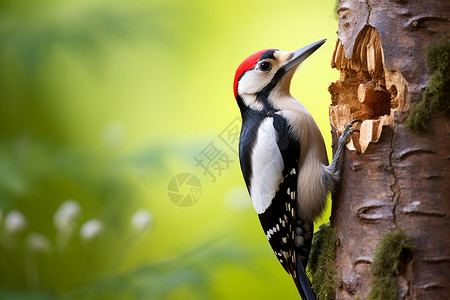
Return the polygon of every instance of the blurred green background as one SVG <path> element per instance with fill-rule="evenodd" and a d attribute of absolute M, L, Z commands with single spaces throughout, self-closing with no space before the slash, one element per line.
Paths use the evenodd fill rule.
<path fill-rule="evenodd" d="M 329 67 L 337 25 L 334 0 L 302 1 L 298 0 L 260 1 L 161 1 L 45 0 L 17 1 L 7 0 L 0 3 L 0 299 L 272 299 L 298 296 L 295 286 L 276 259 L 262 231 L 243 183 L 231 129 L 239 122 L 239 111 L 233 96 L 232 85 L 235 69 L 245 57 L 266 47 L 291 51 L 326 37 L 329 41 L 305 62 L 293 79 L 292 92 L 311 112 L 323 132 L 327 145 L 331 144 L 328 114 L 330 99 L 326 86 L 339 75 Z M 207 170 L 202 167 L 214 152 L 216 160 Z M 184 181 L 181 173 L 192 174 L 188 181 Z M 191 195 L 195 199 L 179 198 Z"/>

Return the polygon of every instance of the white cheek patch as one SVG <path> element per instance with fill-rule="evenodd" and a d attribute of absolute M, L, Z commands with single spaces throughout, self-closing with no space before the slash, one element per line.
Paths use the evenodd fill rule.
<path fill-rule="evenodd" d="M 250 94 L 255 94 L 259 91 L 263 89 L 267 84 L 269 84 L 273 76 L 272 72 L 266 73 L 261 73 L 255 70 L 248 70 L 242 77 L 239 81 L 238 90 L 239 95 Z"/>
<path fill-rule="evenodd" d="M 244 94 L 240 96 L 243 100 L 246 106 L 254 110 L 263 110 L 264 106 L 261 102 L 257 101 L 256 100 L 256 95 L 254 94 Z"/>
<path fill-rule="evenodd" d="M 256 110 L 261 110 L 265 107 L 263 104 L 256 100 L 256 94 L 261 90 L 268 84 L 269 84 L 273 76 L 272 72 L 266 73 L 262 73 L 258 71 L 254 70 L 250 70 L 245 73 L 240 80 L 238 86 L 238 92 L 247 107 Z"/>
<path fill-rule="evenodd" d="M 258 214 L 263 214 L 272 202 L 283 178 L 282 173 L 284 166 L 282 156 L 277 144 L 277 134 L 273 126 L 273 118 L 267 117 L 262 123 L 258 130 L 257 139 L 253 152 L 252 161 L 252 175 L 250 192 L 253 204 L 255 209 Z"/>

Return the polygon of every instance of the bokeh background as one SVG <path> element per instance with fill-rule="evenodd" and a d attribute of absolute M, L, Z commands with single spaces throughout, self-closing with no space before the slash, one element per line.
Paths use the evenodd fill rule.
<path fill-rule="evenodd" d="M 335 0 L 302 1 L 298 0 L 200 1 L 164 0 L 141 1 L 69 0 L 39 0 L 21 1 L 3 0 L 0 6 L 0 299 L 274 299 L 298 297 L 294 284 L 273 255 L 245 189 L 239 166 L 234 131 L 239 122 L 239 111 L 233 96 L 232 85 L 235 68 L 248 55 L 265 48 L 294 50 L 325 37 L 329 41 L 306 61 L 293 78 L 292 93 L 304 103 L 318 122 L 326 141 L 330 145 L 328 110 L 330 99 L 327 89 L 328 83 L 338 77 L 338 73 L 330 68 L 330 60 L 336 37 Z M 328 220 L 326 214 L 317 225 Z"/>

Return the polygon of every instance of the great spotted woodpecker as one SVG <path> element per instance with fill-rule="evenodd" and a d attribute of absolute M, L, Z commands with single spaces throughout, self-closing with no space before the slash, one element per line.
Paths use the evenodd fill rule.
<path fill-rule="evenodd" d="M 311 284 L 305 272 L 313 235 L 313 222 L 322 212 L 325 207 L 328 193 L 336 186 L 339 176 L 337 161 L 351 134 L 357 130 L 351 127 L 358 119 L 348 124 L 339 140 L 339 144 L 332 161 L 329 166 L 324 141 L 317 125 L 305 107 L 289 93 L 291 79 L 298 65 L 322 45 L 326 40 L 324 39 L 293 52 L 286 52 L 274 49 L 262 50 L 250 56 L 241 63 L 237 69 L 234 81 L 234 94 L 241 112 L 243 121 L 241 131 L 239 147 L 240 164 L 244 179 L 265 234 L 276 256 L 286 271 L 292 276 L 302 298 L 307 299 L 314 299 Z"/>

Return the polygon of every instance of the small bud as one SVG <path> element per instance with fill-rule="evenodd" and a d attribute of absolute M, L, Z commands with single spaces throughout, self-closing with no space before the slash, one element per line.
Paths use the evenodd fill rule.
<path fill-rule="evenodd" d="M 131 227 L 137 231 L 143 231 L 145 230 L 151 225 L 153 218 L 150 212 L 144 209 L 142 209 L 137 211 L 132 215 L 131 220 Z"/>
<path fill-rule="evenodd" d="M 52 248 L 50 240 L 45 236 L 41 234 L 37 233 L 29 233 L 26 238 L 26 247 L 31 251 L 36 253 L 40 252 L 49 254 L 51 252 L 51 248 Z"/>
<path fill-rule="evenodd" d="M 16 234 L 23 231 L 26 227 L 27 226 L 27 222 L 24 216 L 20 211 L 16 210 L 11 210 L 5 217 L 5 224 L 4 224 L 6 232 L 10 234 Z"/>
<path fill-rule="evenodd" d="M 98 237 L 103 231 L 103 226 L 102 222 L 96 219 L 92 219 L 87 221 L 87 222 L 83 224 L 80 230 L 80 235 L 83 240 L 89 242 L 94 240 L 98 238 Z"/>
<path fill-rule="evenodd" d="M 61 204 L 55 213 L 54 218 L 54 223 L 55 227 L 59 230 L 67 233 L 71 233 L 75 229 L 78 219 L 81 214 L 81 208 L 79 204 L 76 200 L 67 200 Z"/>

